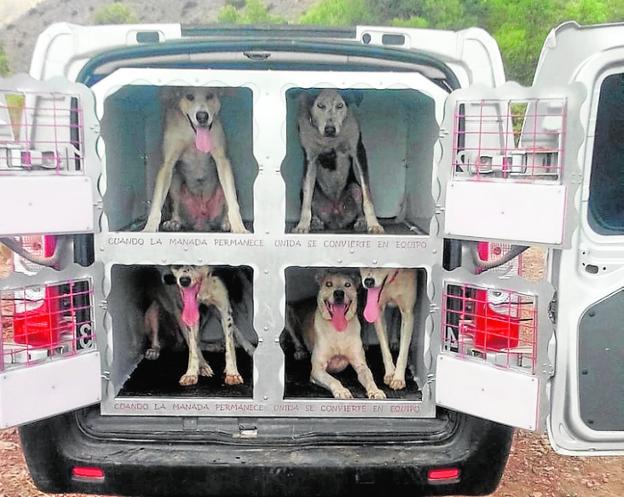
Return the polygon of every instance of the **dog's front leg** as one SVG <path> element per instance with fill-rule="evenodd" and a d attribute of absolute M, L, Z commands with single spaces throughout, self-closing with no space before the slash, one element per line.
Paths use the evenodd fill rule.
<path fill-rule="evenodd" d="M 310 379 L 312 383 L 322 387 L 330 391 L 335 398 L 340 399 L 352 399 L 353 397 L 350 391 L 342 385 L 340 381 L 332 376 L 326 371 L 327 361 L 323 362 L 315 361 L 313 358 L 312 363 L 311 375 Z"/>
<path fill-rule="evenodd" d="M 237 362 L 234 336 L 236 325 L 233 318 L 233 314 L 229 299 L 227 289 L 224 284 L 219 278 L 211 277 L 210 285 L 211 289 L 210 293 L 211 297 L 210 303 L 216 306 L 220 316 L 220 320 L 224 335 L 225 347 L 225 384 L 230 385 L 244 384 L 244 381 L 237 368 Z"/>
<path fill-rule="evenodd" d="M 414 318 L 413 312 L 411 309 L 405 310 L 401 309 L 401 320 L 400 343 L 399 354 L 394 375 L 389 385 L 393 390 L 398 390 L 406 387 L 405 374 L 413 330 Z"/>
<path fill-rule="evenodd" d="M 384 228 L 380 225 L 376 216 L 367 180 L 364 174 L 363 169 L 356 154 L 353 154 L 353 163 L 356 169 L 356 173 L 362 190 L 362 206 L 367 226 L 368 233 L 379 234 L 384 233 Z"/>
<path fill-rule="evenodd" d="M 378 400 L 387 398 L 385 394 L 382 390 L 378 388 L 375 382 L 371 371 L 367 365 L 365 359 L 363 352 L 361 357 L 359 357 L 351 363 L 352 366 L 356 372 L 360 383 L 366 390 L 368 398 Z"/>
<path fill-rule="evenodd" d="M 374 323 L 375 330 L 378 338 L 385 370 L 384 377 L 384 384 L 389 385 L 393 378 L 395 373 L 395 368 L 390 349 L 388 337 L 385 325 L 384 313 L 382 308 L 379 318 Z"/>
<path fill-rule="evenodd" d="M 183 227 L 181 212 L 182 206 L 181 193 L 183 184 L 179 174 L 173 173 L 169 191 L 169 195 L 171 202 L 171 206 L 172 210 L 170 219 L 162 223 L 162 231 L 176 232 L 181 231 Z"/>
<path fill-rule="evenodd" d="M 154 232 L 158 231 L 161 219 L 163 206 L 172 181 L 173 173 L 176 162 L 184 150 L 183 144 L 178 146 L 165 146 L 165 158 L 163 164 L 157 174 L 150 210 L 147 222 L 142 232 Z"/>
<path fill-rule="evenodd" d="M 234 340 L 234 330 L 236 326 L 233 317 L 231 308 L 228 302 L 218 309 L 221 315 L 221 324 L 224 332 L 225 344 L 225 383 L 228 385 L 234 385 L 243 384 L 244 381 L 237 368 L 237 362 L 235 345 Z"/>
<path fill-rule="evenodd" d="M 241 216 L 239 204 L 237 198 L 235 183 L 231 164 L 229 160 L 221 150 L 214 150 L 213 155 L 217 168 L 217 172 L 220 183 L 224 193 L 226 204 L 228 222 L 232 233 L 250 233 L 244 226 Z"/>
<path fill-rule="evenodd" d="M 188 346 L 189 351 L 187 371 L 179 380 L 179 384 L 183 386 L 189 386 L 197 384 L 198 380 L 200 357 L 201 352 L 198 346 L 198 324 L 191 326 L 184 326 L 183 333 Z"/>
<path fill-rule="evenodd" d="M 149 335 L 150 346 L 145 353 L 145 358 L 149 360 L 157 360 L 160 354 L 159 329 L 159 306 L 155 301 L 151 303 L 144 316 L 144 322 L 146 330 Z"/>
<path fill-rule="evenodd" d="M 309 233 L 312 217 L 312 200 L 316 182 L 317 168 L 317 158 L 314 156 L 308 161 L 303 184 L 303 197 L 300 218 L 298 225 L 293 230 L 294 233 Z"/>

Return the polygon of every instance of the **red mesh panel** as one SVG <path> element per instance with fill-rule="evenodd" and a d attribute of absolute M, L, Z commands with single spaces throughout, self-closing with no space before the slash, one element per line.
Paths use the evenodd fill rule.
<path fill-rule="evenodd" d="M 93 317 L 93 296 L 91 282 L 87 280 L 70 280 L 59 283 L 0 291 L 0 324 L 2 331 L 2 340 L 0 344 L 0 370 L 19 367 L 25 367 L 89 350 L 95 347 L 95 341 Z"/>
<path fill-rule="evenodd" d="M 446 284 L 445 289 L 443 314 L 443 350 L 477 360 L 489 362 L 499 367 L 512 368 L 534 373 L 537 330 L 537 300 L 535 296 L 507 290 L 488 289 L 480 287 L 460 284 Z"/>

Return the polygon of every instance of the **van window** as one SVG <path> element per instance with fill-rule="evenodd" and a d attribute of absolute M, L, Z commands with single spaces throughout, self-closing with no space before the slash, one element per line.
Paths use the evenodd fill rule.
<path fill-rule="evenodd" d="M 600 235 L 624 235 L 624 73 L 620 73 L 609 76 L 603 81 L 600 92 L 596 122 L 595 136 L 590 184 L 589 207 L 588 220 L 592 229 Z"/>

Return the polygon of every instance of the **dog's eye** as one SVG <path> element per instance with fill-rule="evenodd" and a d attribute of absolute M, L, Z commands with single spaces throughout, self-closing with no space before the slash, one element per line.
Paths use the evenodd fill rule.
<path fill-rule="evenodd" d="M 336 106 L 337 109 L 342 109 L 344 106 L 344 104 L 342 103 L 338 103 Z"/>
<path fill-rule="evenodd" d="M 195 97 L 193 94 L 187 94 L 186 97 L 186 99 L 190 101 L 194 101 Z"/>
<path fill-rule="evenodd" d="M 207 93 L 206 96 L 206 100 L 212 100 L 214 98 L 214 94 L 212 93 Z"/>
<path fill-rule="evenodd" d="M 334 284 L 330 281 L 326 281 L 325 286 L 328 287 L 332 287 L 333 285 Z"/>
<path fill-rule="evenodd" d="M 322 110 L 326 109 L 326 105 L 321 103 L 317 103 L 317 107 Z"/>
<path fill-rule="evenodd" d="M 352 286 L 350 282 L 345 282 L 344 286 L 347 288 L 351 287 Z"/>

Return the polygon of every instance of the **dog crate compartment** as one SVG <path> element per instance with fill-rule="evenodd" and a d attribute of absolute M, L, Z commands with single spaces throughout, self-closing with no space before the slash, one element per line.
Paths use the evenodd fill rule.
<path fill-rule="evenodd" d="M 435 100 L 438 94 L 416 89 L 384 89 L 364 88 L 359 84 L 354 89 L 345 88 L 337 91 L 358 123 L 367 164 L 369 186 L 376 215 L 387 234 L 428 235 L 434 211 L 432 191 L 433 157 L 434 145 L 438 137 L 438 125 L 436 119 L 436 106 L 441 106 L 443 102 Z M 298 117 L 301 111 L 310 113 L 322 88 L 293 88 L 286 92 L 287 117 L 286 122 L 286 155 L 280 169 L 286 185 L 286 232 L 291 232 L 300 219 L 304 176 L 305 154 L 301 144 Z M 327 225 L 319 232 L 336 233 L 355 233 L 352 221 L 350 226 L 342 228 Z M 337 201 L 334 210 L 341 213 L 336 217 L 343 218 L 353 210 L 343 206 L 344 202 Z M 318 169 L 335 167 L 336 159 L 319 161 Z M 323 142 L 323 137 L 314 125 L 305 129 L 320 136 L 319 143 Z"/>
<path fill-rule="evenodd" d="M 285 382 L 284 397 L 289 401 L 313 401 L 330 399 L 330 403 L 336 400 L 330 391 L 311 382 L 311 362 L 310 335 L 307 331 L 313 322 L 315 313 L 337 297 L 335 291 L 345 293 L 346 310 L 343 318 L 331 312 L 325 312 L 328 333 L 334 333 L 338 340 L 342 339 L 342 333 L 350 331 L 353 322 L 361 325 L 361 337 L 365 353 L 366 362 L 372 373 L 376 386 L 384 392 L 386 399 L 379 402 L 403 401 L 405 409 L 412 401 L 419 404 L 419 414 L 411 414 L 423 416 L 429 411 L 429 385 L 426 386 L 427 394 L 423 396 L 429 370 L 425 362 L 426 336 L 429 301 L 426 292 L 428 272 L 425 268 L 417 269 L 390 268 L 361 273 L 359 268 L 338 268 L 288 267 L 285 272 L 286 294 L 285 329 L 281 336 L 281 344 L 285 358 Z M 382 292 L 392 292 L 397 289 L 397 284 L 406 287 L 401 292 L 408 292 L 412 281 L 416 296 L 410 307 L 414 317 L 411 341 L 408 345 L 405 376 L 406 388 L 394 389 L 384 383 L 385 372 L 380 343 L 369 313 L 372 308 L 377 308 L 377 296 L 359 284 L 363 276 L 369 284 L 373 273 L 378 276 L 377 287 Z M 392 361 L 396 365 L 400 351 L 401 326 L 403 317 L 399 309 L 390 302 L 383 313 L 379 312 L 379 317 L 385 324 Z M 352 366 L 347 366 L 341 371 L 329 372 L 350 391 L 355 399 L 370 401 Z M 413 279 L 397 279 L 401 271 L 413 273 Z M 384 415 L 391 415 L 400 411 L 400 407 L 392 407 Z M 342 278 L 353 292 L 340 283 Z"/>
<path fill-rule="evenodd" d="M 163 162 L 162 150 L 167 108 L 176 108 L 186 95 L 184 88 L 189 87 L 189 91 L 205 87 L 191 83 L 167 87 L 134 83 L 118 87 L 103 97 L 102 135 L 105 146 L 106 190 L 104 197 L 104 211 L 107 218 L 109 231 L 138 231 L 143 229 L 151 202 L 157 175 Z M 249 88 L 212 88 L 204 88 L 214 93 L 222 105 L 217 115 L 223 126 L 227 145 L 227 156 L 231 162 L 241 214 L 247 229 L 253 229 L 253 185 L 259 168 L 253 154 L 252 93 Z M 218 199 L 214 196 L 209 199 L 204 199 L 195 207 L 202 212 L 213 212 Z M 171 218 L 171 206 L 168 200 L 163 208 L 162 224 Z M 197 230 L 198 231 L 221 231 L 220 222 Z M 197 231 L 194 227 L 181 227 L 182 232 Z M 185 120 L 182 124 L 191 128 L 192 122 Z"/>
<path fill-rule="evenodd" d="M 168 267 L 114 264 L 110 269 L 110 291 L 107 308 L 107 340 L 111 347 L 104 367 L 111 372 L 102 410 L 115 415 L 127 413 L 123 408 L 137 402 L 142 403 L 148 399 L 151 407 L 146 414 L 157 414 L 153 406 L 156 399 L 174 403 L 184 398 L 194 406 L 189 408 L 188 413 L 192 413 L 204 401 L 233 398 L 250 399 L 253 393 L 253 350 L 258 341 L 252 322 L 253 318 L 252 270 L 248 267 L 219 267 L 214 269 L 228 289 L 234 322 L 247 342 L 245 351 L 241 347 L 241 342 L 235 337 L 238 370 L 244 380 L 244 384 L 231 386 L 224 384 L 224 335 L 217 310 L 212 306 L 202 306 L 200 314 L 200 347 L 215 375 L 211 377 L 200 376 L 196 385 L 182 386 L 179 382 L 188 365 L 189 351 L 175 315 L 162 306 L 157 307 L 160 349 L 157 358 L 147 352 L 152 344 L 149 339 L 148 310 L 152 303 L 160 301 L 167 295 L 179 295 L 180 289 Z"/>

